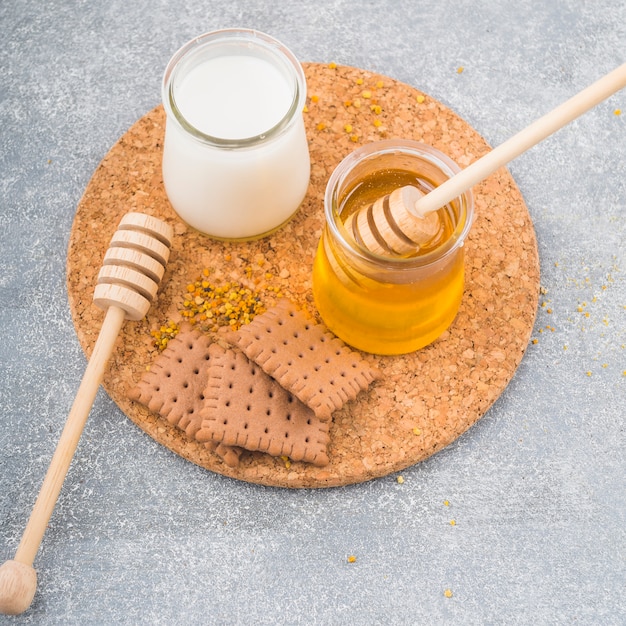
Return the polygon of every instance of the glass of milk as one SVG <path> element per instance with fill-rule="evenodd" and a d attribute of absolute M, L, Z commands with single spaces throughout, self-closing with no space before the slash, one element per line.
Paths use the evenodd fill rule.
<path fill-rule="evenodd" d="M 295 214 L 307 191 L 310 175 L 310 158 L 302 113 L 306 96 L 306 84 L 302 67 L 293 54 L 282 44 L 268 35 L 253 30 L 228 29 L 204 34 L 187 43 L 170 60 L 163 79 L 162 96 L 167 117 L 162 167 L 165 190 L 172 207 L 187 224 L 201 232 L 218 239 L 247 240 L 262 237 L 278 229 Z"/>

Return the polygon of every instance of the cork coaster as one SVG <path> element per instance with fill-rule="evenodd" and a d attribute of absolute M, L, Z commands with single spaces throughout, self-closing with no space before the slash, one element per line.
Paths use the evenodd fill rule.
<path fill-rule="evenodd" d="M 323 197 L 328 178 L 341 159 L 362 143 L 396 137 L 420 140 L 446 153 L 463 167 L 486 153 L 490 147 L 468 124 L 439 102 L 409 86 L 385 76 L 350 67 L 304 63 L 308 89 L 307 109 L 304 113 L 312 161 L 312 174 L 308 193 L 297 215 L 277 233 L 256 242 L 226 243 L 212 240 L 188 228 L 171 209 L 162 185 L 161 162 L 165 115 L 160 105 L 140 119 L 114 145 L 94 173 L 77 208 L 68 247 L 67 280 L 70 307 L 79 340 L 86 353 L 91 355 L 104 315 L 91 301 L 103 256 L 120 219 L 129 210 L 142 212 L 167 220 L 175 229 L 172 251 L 160 293 L 144 320 L 125 323 L 105 375 L 103 387 L 126 415 L 156 441 L 202 467 L 238 479 L 271 486 L 310 488 L 345 485 L 384 476 L 426 459 L 458 438 L 485 413 L 509 383 L 526 350 L 535 318 L 539 293 L 539 263 L 534 229 L 522 197 L 509 172 L 504 167 L 474 188 L 476 219 L 466 243 L 466 288 L 460 311 L 452 326 L 431 346 L 406 356 L 370 358 L 383 375 L 371 388 L 333 414 L 328 451 L 330 463 L 323 468 L 300 462 L 287 463 L 258 452 L 243 452 L 238 467 L 229 467 L 215 454 L 177 428 L 127 397 L 158 353 L 150 333 L 171 319 L 180 319 L 181 293 L 207 267 L 213 280 L 244 281 L 258 267 L 284 295 L 316 316 L 311 290 L 311 267 L 324 222 Z"/>

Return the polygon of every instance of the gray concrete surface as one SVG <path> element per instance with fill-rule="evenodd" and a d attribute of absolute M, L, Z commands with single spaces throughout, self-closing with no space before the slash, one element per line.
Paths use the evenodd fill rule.
<path fill-rule="evenodd" d="M 489 413 L 461 439 L 431 459 L 403 472 L 403 485 L 394 476 L 346 488 L 318 491 L 287 491 L 244 484 L 207 472 L 186 462 L 141 433 L 100 391 L 35 564 L 41 580 L 31 609 L 20 617 L 0 619 L 8 624 L 626 624 L 626 557 L 624 463 L 626 396 L 626 91 L 621 92 L 510 165 L 535 223 L 541 256 L 543 296 L 532 343 L 512 383 Z M 161 74 L 170 56 L 183 42 L 205 31 L 232 26 L 257 28 L 283 40 L 302 61 L 335 62 L 377 71 L 417 87 L 450 106 L 495 145 L 626 60 L 626 4 L 621 0 L 531 0 L 480 2 L 437 0 L 231 2 L 112 0 L 107 2 L 6 0 L 0 8 L 0 562 L 13 556 L 86 364 L 70 318 L 65 285 L 66 248 L 76 205 L 98 162 L 130 125 L 159 102 Z"/>

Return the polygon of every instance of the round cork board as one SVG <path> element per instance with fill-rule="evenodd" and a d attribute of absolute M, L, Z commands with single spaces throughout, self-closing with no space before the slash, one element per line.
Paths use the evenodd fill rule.
<path fill-rule="evenodd" d="M 522 197 L 509 172 L 504 167 L 474 188 L 476 219 L 466 245 L 466 292 L 454 324 L 432 345 L 409 355 L 393 357 L 365 356 L 381 369 L 384 377 L 333 415 L 328 453 L 332 462 L 324 468 L 272 458 L 265 454 L 244 452 L 235 469 L 170 423 L 127 398 L 128 390 L 136 384 L 158 353 L 150 333 L 170 320 L 179 321 L 187 285 L 208 269 L 211 283 L 239 281 L 263 292 L 266 306 L 274 305 L 275 288 L 316 316 L 311 290 L 311 270 L 316 246 L 324 224 L 323 197 L 327 179 L 340 160 L 360 144 L 386 138 L 409 138 L 433 145 L 464 167 L 487 152 L 490 147 L 466 122 L 433 98 L 388 77 L 355 68 L 304 63 L 308 89 L 307 107 L 304 113 L 312 162 L 311 184 L 301 208 L 289 223 L 269 237 L 254 242 L 226 243 L 212 240 L 188 228 L 172 210 L 162 186 L 161 161 L 165 116 L 161 105 L 145 115 L 112 147 L 95 172 L 77 208 L 68 250 L 67 279 L 70 307 L 80 344 L 90 356 L 104 316 L 91 300 L 102 258 L 121 218 L 127 211 L 139 211 L 162 218 L 174 227 L 173 250 L 157 300 L 143 321 L 124 323 L 102 385 L 125 414 L 157 442 L 206 469 L 241 480 L 272 486 L 307 488 L 345 485 L 384 476 L 426 459 L 458 438 L 488 410 L 510 381 L 526 350 L 535 318 L 539 293 L 539 263 L 534 229 Z"/>

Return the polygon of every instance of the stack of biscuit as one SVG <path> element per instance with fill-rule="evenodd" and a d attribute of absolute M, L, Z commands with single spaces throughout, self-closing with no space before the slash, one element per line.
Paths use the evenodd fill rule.
<path fill-rule="evenodd" d="M 129 394 L 131 398 L 180 428 L 190 437 L 205 445 L 231 467 L 237 466 L 243 451 L 259 452 L 322 466 L 328 465 L 329 431 L 333 412 L 352 400 L 379 377 L 380 373 L 321 324 L 316 323 L 286 298 L 236 332 L 226 333 L 226 347 L 190 326 L 184 326 Z"/>

